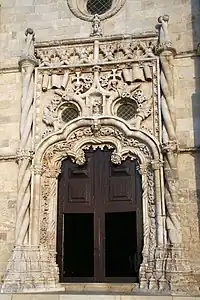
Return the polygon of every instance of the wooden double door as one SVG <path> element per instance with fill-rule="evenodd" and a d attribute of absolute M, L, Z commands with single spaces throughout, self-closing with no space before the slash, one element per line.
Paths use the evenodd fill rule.
<path fill-rule="evenodd" d="M 65 160 L 62 165 L 62 170 L 59 178 L 58 193 L 58 215 L 57 238 L 57 261 L 59 266 L 61 282 L 137 282 L 139 267 L 142 259 L 141 255 L 143 238 L 142 233 L 142 210 L 141 187 L 141 180 L 140 176 L 136 170 L 136 161 L 126 160 L 120 165 L 115 165 L 111 163 L 111 150 L 95 150 L 97 151 L 89 150 L 86 153 L 87 163 L 82 166 L 75 165 L 70 159 Z"/>

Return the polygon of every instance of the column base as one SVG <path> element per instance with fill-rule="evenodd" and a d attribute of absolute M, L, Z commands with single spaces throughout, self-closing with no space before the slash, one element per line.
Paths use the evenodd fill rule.
<path fill-rule="evenodd" d="M 193 275 L 191 267 L 189 262 L 187 253 L 186 249 L 178 247 L 173 247 L 168 250 L 168 254 L 166 264 L 166 278 L 172 295 L 199 295 L 200 293 L 199 284 L 195 279 Z"/>
<path fill-rule="evenodd" d="M 1 289 L 1 293 L 10 293 L 39 292 L 64 291 L 64 289 L 59 283 L 59 274 L 57 266 L 55 262 L 54 256 L 46 250 L 41 249 L 35 246 L 19 246 L 14 248 L 11 259 L 9 260 L 3 282 Z"/>
<path fill-rule="evenodd" d="M 152 292 L 158 291 L 162 294 L 179 295 L 200 295 L 200 291 L 199 287 L 200 285 L 195 278 L 192 272 L 188 257 L 185 249 L 179 247 L 175 247 L 171 248 L 158 248 L 155 250 L 154 261 L 149 262 L 147 258 L 145 263 L 143 262 L 140 268 L 140 290 L 148 290 Z"/>

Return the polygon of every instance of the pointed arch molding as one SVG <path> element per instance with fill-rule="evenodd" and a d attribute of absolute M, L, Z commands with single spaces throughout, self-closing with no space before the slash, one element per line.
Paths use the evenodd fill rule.
<path fill-rule="evenodd" d="M 33 167 L 33 176 L 32 193 L 33 197 L 32 206 L 32 211 L 31 238 L 33 244 L 38 244 L 47 249 L 55 256 L 56 250 L 56 231 L 57 209 L 57 179 L 61 169 L 62 160 L 69 157 L 78 164 L 85 164 L 85 158 L 84 150 L 93 147 L 92 149 L 108 147 L 114 149 L 111 159 L 113 163 L 119 164 L 128 157 L 138 160 L 139 166 L 138 170 L 142 178 L 143 225 L 144 238 L 143 261 L 141 268 L 141 274 L 146 272 L 147 269 L 151 268 L 153 273 L 153 264 L 155 253 L 157 247 L 164 247 L 166 241 L 165 237 L 164 218 L 165 214 L 163 202 L 162 167 L 162 155 L 159 146 L 154 138 L 144 131 L 140 130 L 130 129 L 125 122 L 120 121 L 116 118 L 102 117 L 98 119 L 88 118 L 83 118 L 72 122 L 60 131 L 51 135 L 42 141 L 38 146 L 35 155 Z M 146 277 L 144 274 L 140 276 Z"/>

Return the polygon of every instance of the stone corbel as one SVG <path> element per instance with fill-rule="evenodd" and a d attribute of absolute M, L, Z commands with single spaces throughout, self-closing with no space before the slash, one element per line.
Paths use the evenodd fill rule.
<path fill-rule="evenodd" d="M 163 154 L 170 152 L 178 153 L 179 149 L 178 150 L 178 145 L 176 140 L 171 140 L 170 142 L 170 140 L 166 142 L 161 144 L 162 153 L 165 153 Z"/>

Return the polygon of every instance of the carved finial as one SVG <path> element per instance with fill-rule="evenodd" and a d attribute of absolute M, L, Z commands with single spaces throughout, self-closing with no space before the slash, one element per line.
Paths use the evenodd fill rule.
<path fill-rule="evenodd" d="M 168 50 L 168 49 L 171 50 L 173 49 L 175 51 L 172 47 L 172 44 L 169 35 L 168 27 L 169 17 L 168 15 L 163 15 L 158 18 L 158 23 L 157 27 L 159 31 L 159 38 L 158 42 L 157 51 Z"/>
<path fill-rule="evenodd" d="M 25 45 L 23 51 L 22 49 L 22 53 L 19 64 L 20 63 L 21 65 L 22 61 L 31 61 L 36 65 L 38 63 L 34 55 L 34 46 L 35 34 L 32 28 L 27 28 L 25 32 Z"/>
<path fill-rule="evenodd" d="M 33 43 L 35 39 L 35 34 L 33 30 L 34 29 L 28 28 L 25 32 L 26 39 L 25 40 L 25 46 L 23 52 L 24 55 L 29 56 L 34 56 L 34 45 Z"/>
<path fill-rule="evenodd" d="M 102 36 L 101 20 L 100 19 L 98 15 L 99 14 L 95 14 L 92 22 L 92 32 L 90 36 Z"/>

